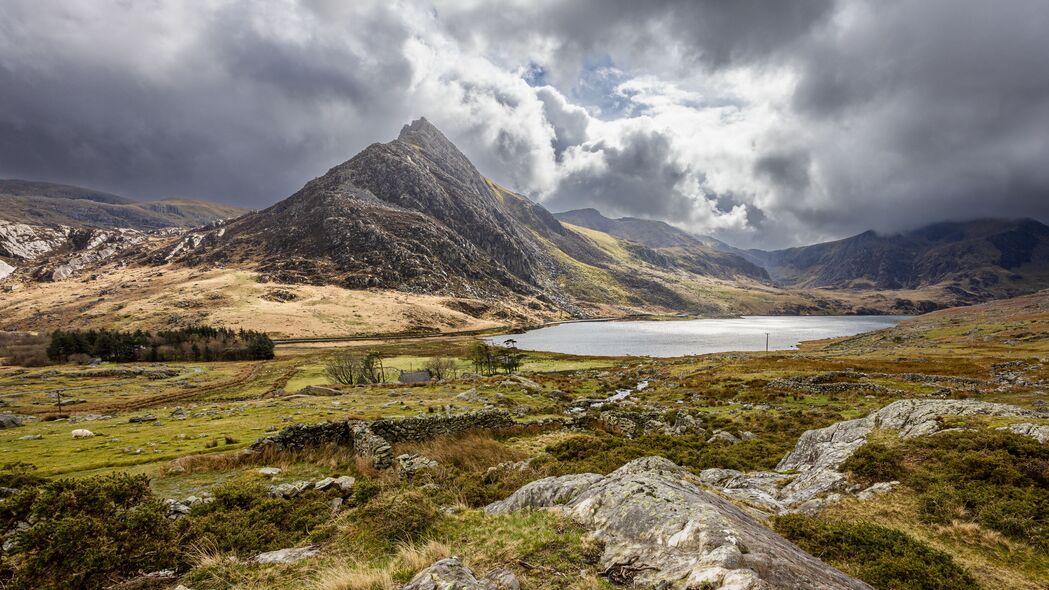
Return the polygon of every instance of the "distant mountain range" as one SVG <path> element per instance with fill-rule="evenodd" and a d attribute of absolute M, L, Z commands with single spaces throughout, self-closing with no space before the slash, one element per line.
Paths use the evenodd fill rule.
<path fill-rule="evenodd" d="M 706 236 L 698 236 L 660 221 L 631 218 L 609 219 L 592 208 L 554 214 L 561 221 L 601 231 L 655 248 L 699 244 L 746 260 L 762 270 L 776 286 L 794 289 L 824 289 L 863 291 L 877 290 L 886 291 L 917 290 L 938 287 L 953 295 L 956 303 L 968 303 L 1023 294 L 1049 286 L 1049 226 L 1032 219 L 1008 220 L 992 219 L 938 223 L 900 234 L 882 235 L 870 231 L 842 240 L 774 251 L 756 249 L 742 250 Z"/>
<path fill-rule="evenodd" d="M 252 273 L 260 284 L 298 285 L 443 297 L 450 310 L 502 322 L 529 322 L 557 318 L 681 312 L 718 315 L 748 313 L 916 313 L 940 307 L 1012 296 L 1049 287 L 1049 228 L 1034 220 L 944 223 L 889 237 L 868 232 L 839 241 L 777 251 L 741 250 L 710 237 L 695 235 L 660 221 L 631 218 L 609 219 L 593 208 L 552 214 L 540 205 L 484 177 L 448 139 L 424 118 L 405 126 L 395 141 L 373 144 L 277 204 L 256 213 L 200 201 L 175 200 L 142 202 L 78 187 L 14 180 L 0 182 L 0 290 L 31 289 L 41 281 L 60 281 L 113 266 L 130 273 L 127 283 L 149 285 L 139 279 L 161 267 Z M 226 292 L 212 297 L 209 308 L 244 304 Z M 38 309 L 18 326 L 44 317 Z M 25 309 L 32 309 L 32 297 L 24 296 Z"/>
<path fill-rule="evenodd" d="M 1030 281 L 1033 285 L 1042 284 L 1049 269 L 1049 227 L 1035 220 L 1002 220 L 986 219 L 966 222 L 938 223 L 900 234 L 882 235 L 870 231 L 838 241 L 769 252 L 749 250 L 750 258 L 764 267 L 778 284 L 794 287 L 822 287 L 840 289 L 916 289 L 944 283 L 965 291 L 976 299 L 985 299 L 1031 291 Z"/>
<path fill-rule="evenodd" d="M 140 202 L 113 194 L 73 186 L 43 182 L 8 179 L 0 179 L 0 220 L 37 225 L 104 228 L 109 229 L 133 229 L 143 231 L 172 227 L 196 227 L 213 221 L 235 217 L 248 211 L 244 209 L 200 200 L 174 199 Z"/>

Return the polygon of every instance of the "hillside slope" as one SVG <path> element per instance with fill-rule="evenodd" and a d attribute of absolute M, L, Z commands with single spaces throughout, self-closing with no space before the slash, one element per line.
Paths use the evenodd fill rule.
<path fill-rule="evenodd" d="M 728 278 L 742 276 L 759 281 L 768 281 L 769 277 L 765 269 L 739 255 L 713 246 L 702 238 L 661 221 L 627 217 L 615 219 L 608 218 L 595 209 L 580 209 L 555 214 L 556 218 L 564 222 L 598 231 L 642 245 L 674 260 L 678 265 L 698 274 Z"/>

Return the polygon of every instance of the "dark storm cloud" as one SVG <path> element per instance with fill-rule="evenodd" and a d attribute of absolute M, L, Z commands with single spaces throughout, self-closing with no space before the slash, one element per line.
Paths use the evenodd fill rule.
<path fill-rule="evenodd" d="M 307 43 L 278 36 L 245 18 L 245 6 L 235 4 L 183 25 L 190 39 L 178 48 L 175 62 L 143 66 L 121 51 L 134 52 L 136 47 L 110 47 L 103 39 L 97 48 L 77 52 L 76 43 L 48 38 L 47 23 L 32 7 L 12 3 L 1 16 L 6 24 L 0 38 L 6 48 L 25 42 L 38 51 L 0 53 L 0 98 L 0 176 L 55 180 L 105 188 L 136 197 L 190 196 L 214 198 L 246 206 L 268 205 L 375 139 L 391 136 L 397 128 L 387 120 L 408 120 L 411 110 L 389 96 L 399 96 L 411 73 L 401 54 L 393 52 L 376 59 L 337 42 L 337 36 L 318 35 Z M 364 42 L 397 43 L 407 35 L 392 14 L 379 13 L 368 21 Z M 74 17 L 86 36 L 109 28 L 96 21 L 108 15 L 103 12 Z M 150 39 L 142 35 L 140 51 L 156 51 L 165 41 L 178 46 L 180 39 Z M 139 15 L 135 23 L 150 22 L 150 15 Z M 57 19 L 74 19 L 61 13 Z"/>
<path fill-rule="evenodd" d="M 698 64 L 721 66 L 735 61 L 765 58 L 802 37 L 831 12 L 834 0 L 796 0 L 789 2 L 768 2 L 764 0 L 657 0 L 642 2 L 631 0 L 574 0 L 569 2 L 538 1 L 534 2 L 481 4 L 459 12 L 453 8 L 442 10 L 451 31 L 459 38 L 483 45 L 515 43 L 530 44 L 547 41 L 554 45 L 560 62 L 580 69 L 594 57 L 614 54 L 621 63 L 667 68 L 690 68 Z"/>
<path fill-rule="evenodd" d="M 810 202 L 792 205 L 804 226 L 823 227 L 824 232 L 842 234 L 871 228 L 892 231 L 949 218 L 960 219 L 984 216 L 1033 216 L 1049 221 L 1049 70 L 1044 63 L 1049 53 L 1049 4 L 1039 0 L 1007 0 L 999 3 L 928 0 L 857 3 L 844 23 L 814 36 L 796 58 L 803 71 L 791 104 L 812 136 L 807 142 L 822 183 L 833 201 L 828 206 Z M 796 190 L 787 162 L 777 171 L 777 153 L 762 155 L 756 167 Z"/>
<path fill-rule="evenodd" d="M 669 138 L 657 132 L 637 131 L 624 136 L 622 146 L 610 146 L 603 142 L 585 145 L 582 149 L 600 157 L 601 167 L 577 171 L 564 179 L 548 203 L 555 211 L 595 206 L 611 215 L 621 215 L 679 219 L 690 212 L 692 202 L 679 190 L 690 172 L 675 159 Z"/>
<path fill-rule="evenodd" d="M 0 175 L 76 183 L 137 197 L 205 197 L 248 206 L 267 206 L 372 142 L 392 138 L 403 123 L 424 114 L 440 126 L 485 173 L 541 200 L 553 209 L 592 205 L 610 214 L 660 218 L 747 245 L 782 246 L 876 229 L 889 232 L 943 219 L 1000 216 L 1049 218 L 1049 4 L 1043 0 L 803 0 L 790 2 L 698 0 L 544 0 L 452 3 L 313 0 L 148 3 L 6 0 L 0 4 Z"/>

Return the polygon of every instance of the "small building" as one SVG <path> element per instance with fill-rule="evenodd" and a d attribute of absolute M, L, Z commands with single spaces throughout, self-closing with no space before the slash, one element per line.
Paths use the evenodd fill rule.
<path fill-rule="evenodd" d="M 402 383 L 424 383 L 432 380 L 432 376 L 429 370 L 421 370 L 419 371 L 403 371 L 400 373 L 399 380 Z"/>

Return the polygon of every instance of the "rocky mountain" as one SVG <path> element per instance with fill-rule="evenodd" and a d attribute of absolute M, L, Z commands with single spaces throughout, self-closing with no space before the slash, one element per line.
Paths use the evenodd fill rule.
<path fill-rule="evenodd" d="M 242 217 L 209 232 L 188 235 L 165 258 L 190 263 L 252 263 L 270 280 L 293 283 L 334 284 L 348 288 L 382 287 L 414 292 L 486 297 L 509 291 L 536 295 L 544 279 L 544 269 L 552 266 L 552 259 L 506 211 L 485 179 L 458 149 L 424 118 L 404 127 L 396 141 L 372 144 L 356 156 L 306 184 L 301 190 L 270 208 Z"/>
<path fill-rule="evenodd" d="M 169 250 L 153 255 L 153 262 L 253 265 L 266 280 L 289 283 L 332 284 L 351 289 L 372 288 L 476 298 L 496 298 L 510 293 L 533 301 L 538 308 L 578 311 L 577 304 L 619 302 L 629 305 L 657 305 L 672 309 L 688 309 L 688 298 L 667 286 L 659 273 L 682 273 L 706 277 L 742 277 L 768 280 L 762 271 L 738 257 L 721 254 L 697 242 L 681 248 L 652 248 L 634 241 L 603 248 L 599 238 L 568 228 L 542 206 L 485 178 L 445 136 L 424 118 L 405 126 L 395 141 L 370 145 L 359 154 L 306 184 L 300 191 L 273 206 L 212 229 L 190 233 Z"/>
<path fill-rule="evenodd" d="M 777 284 L 795 288 L 870 289 L 890 290 L 926 288 L 941 285 L 967 302 L 1010 296 L 1049 287 L 1049 227 L 1035 220 L 1002 220 L 986 219 L 967 222 L 938 223 L 900 234 L 881 235 L 871 231 L 838 241 L 769 252 L 750 250 L 749 254 L 764 266 Z"/>
<path fill-rule="evenodd" d="M 595 209 L 587 208 L 554 214 L 557 219 L 566 223 L 599 231 L 639 244 L 675 261 L 677 265 L 699 274 L 728 278 L 744 276 L 761 281 L 769 281 L 768 273 L 760 266 L 735 253 L 720 249 L 710 242 L 714 239 L 697 236 L 661 221 L 626 217 L 615 219 L 608 218 Z"/>

